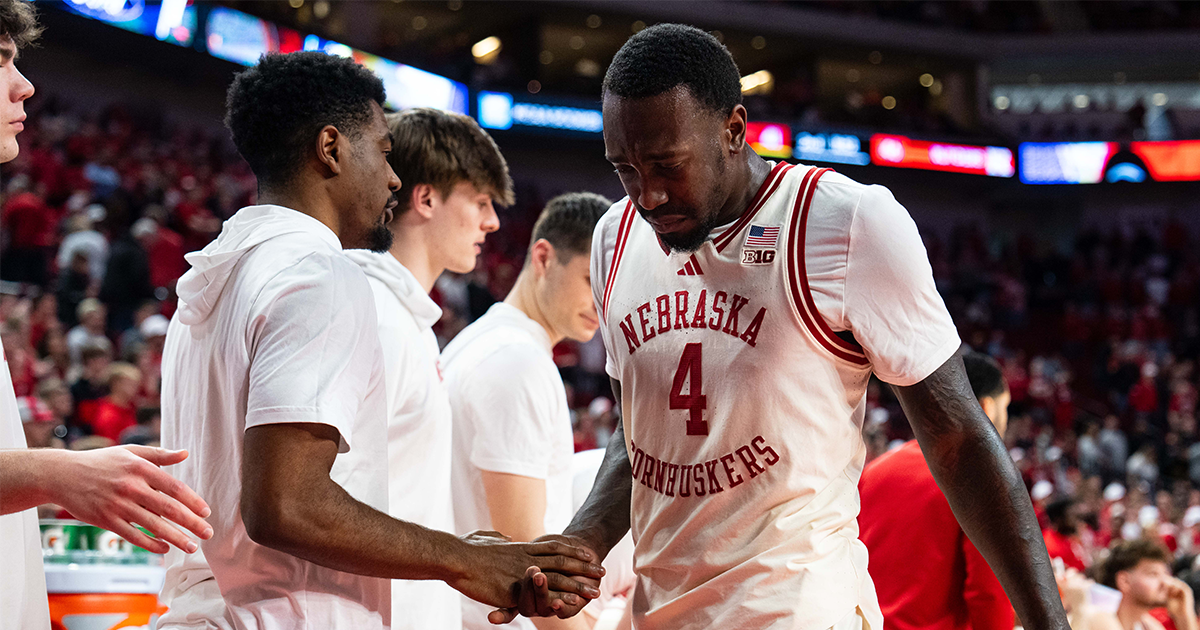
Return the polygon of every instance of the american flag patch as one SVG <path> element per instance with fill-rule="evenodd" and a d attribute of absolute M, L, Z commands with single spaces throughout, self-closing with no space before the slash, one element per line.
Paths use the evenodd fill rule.
<path fill-rule="evenodd" d="M 777 243 L 781 228 L 779 227 L 767 227 L 755 225 L 751 225 L 745 245 L 748 247 L 775 247 Z"/>

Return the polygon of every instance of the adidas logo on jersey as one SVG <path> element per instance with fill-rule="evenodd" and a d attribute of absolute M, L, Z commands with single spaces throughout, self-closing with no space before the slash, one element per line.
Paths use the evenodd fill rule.
<path fill-rule="evenodd" d="M 694 255 L 692 255 L 684 267 L 677 271 L 677 275 L 684 276 L 691 276 L 704 275 L 698 261 Z"/>

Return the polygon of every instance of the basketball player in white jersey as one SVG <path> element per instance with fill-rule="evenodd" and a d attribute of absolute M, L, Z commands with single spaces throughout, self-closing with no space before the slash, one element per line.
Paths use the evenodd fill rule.
<path fill-rule="evenodd" d="M 343 249 L 387 250 L 393 237 L 387 227 L 401 183 L 387 161 L 393 142 L 383 113 L 384 87 L 379 78 L 352 60 L 316 52 L 266 55 L 234 79 L 227 98 L 227 121 L 234 143 L 257 177 L 259 204 L 241 209 L 225 223 L 220 236 L 203 250 L 187 255 L 192 267 L 178 282 L 180 306 L 169 327 L 163 360 L 163 442 L 191 447 L 192 457 L 173 471 L 210 501 L 214 535 L 193 558 L 169 557 L 163 596 L 170 608 L 159 627 L 282 630 L 296 628 L 382 629 L 391 626 L 390 579 L 440 580 L 471 597 L 518 605 L 526 615 L 550 611 L 578 595 L 550 596 L 548 587 L 591 589 L 561 575 L 538 572 L 561 564 L 596 579 L 603 573 L 583 560 L 592 554 L 557 542 L 515 544 L 489 533 L 460 537 L 388 517 L 387 423 L 383 360 L 373 296 L 364 272 L 344 255 Z"/>
<path fill-rule="evenodd" d="M 191 553 L 198 545 L 165 519 L 169 519 L 202 538 L 211 537 L 212 529 L 202 519 L 211 513 L 205 502 L 186 486 L 157 467 L 181 462 L 188 453 L 141 446 L 111 447 L 82 453 L 51 448 L 27 450 L 9 367 L 4 356 L 0 373 L 0 630 L 20 630 L 49 627 L 50 623 L 36 506 L 46 503 L 59 504 L 80 520 L 112 530 L 133 543 L 155 552 L 166 552 L 169 543 Z M 20 48 L 34 43 L 41 31 L 32 3 L 21 0 L 0 0 L 0 164 L 14 160 L 20 151 L 17 136 L 25 127 L 24 101 L 33 95 L 34 87 L 15 66 Z M 152 539 L 136 529 L 135 523 L 143 526 L 159 539 Z"/>
<path fill-rule="evenodd" d="M 492 139 L 470 117 L 431 109 L 414 109 L 387 116 L 393 144 L 387 160 L 403 183 L 396 195 L 398 202 L 388 227 L 394 238 L 389 252 L 352 250 L 347 254 L 365 271 L 374 296 L 383 355 L 387 401 L 387 445 L 389 513 L 392 517 L 442 531 L 455 531 L 451 486 L 451 406 L 438 364 L 439 347 L 432 328 L 443 312 L 428 294 L 443 271 L 471 272 L 485 235 L 500 227 L 493 203 L 512 204 L 512 183 L 504 160 Z M 392 629 L 449 630 L 462 628 L 460 593 L 437 581 L 396 580 L 392 582 Z"/>
<path fill-rule="evenodd" d="M 456 336 L 441 356 L 453 413 L 454 433 L 453 487 L 456 531 L 496 530 L 523 541 L 562 531 L 571 519 L 573 435 L 566 392 L 551 351 L 564 338 L 586 343 L 594 334 L 598 325 L 590 287 L 589 253 L 593 229 L 612 202 L 592 193 L 571 193 L 550 200 L 534 226 L 525 264 L 508 296 Z M 519 619 L 513 625 L 526 630 L 568 629 L 587 630 L 584 615 L 566 619 Z M 487 630 L 490 608 L 473 600 L 462 599 L 464 629 Z"/>
<path fill-rule="evenodd" d="M 1027 493 L 999 437 L 975 400 L 956 352 L 960 340 L 935 286 L 916 226 L 886 189 L 859 184 L 826 169 L 763 161 L 748 148 L 737 66 L 722 45 L 704 31 L 680 25 L 657 25 L 634 35 L 615 56 L 605 76 L 603 101 L 605 151 L 628 194 L 600 222 L 593 240 L 592 277 L 610 374 L 625 413 L 591 495 L 565 532 L 604 554 L 632 525 L 638 581 L 632 603 L 635 628 L 850 629 L 883 627 L 863 545 L 857 540 L 858 482 L 866 451 L 860 436 L 867 380 L 872 372 L 896 390 L 931 467 L 963 529 L 995 569 L 1026 628 L 1068 628 Z"/>

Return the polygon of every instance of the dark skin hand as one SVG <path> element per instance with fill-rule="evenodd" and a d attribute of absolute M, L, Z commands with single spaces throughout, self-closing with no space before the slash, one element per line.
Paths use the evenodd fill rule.
<path fill-rule="evenodd" d="M 1024 626 L 1033 629 L 1069 629 L 1048 555 L 1027 491 L 999 435 L 980 407 L 970 387 L 961 358 L 957 354 L 921 382 L 907 387 L 893 386 L 933 475 L 964 531 L 998 577 Z"/>
<path fill-rule="evenodd" d="M 525 616 L 544 616 L 570 606 L 582 606 L 600 594 L 595 585 L 603 573 L 598 557 L 588 550 L 556 540 L 515 544 L 496 532 L 477 532 L 461 537 L 395 519 L 353 498 L 328 476 L 338 451 L 339 433 L 332 426 L 310 423 L 260 425 L 246 430 L 244 438 L 241 512 L 248 534 L 257 543 L 332 569 L 368 576 L 397 579 L 439 579 L 474 600 L 498 607 L 513 608 Z M 587 584 L 570 578 L 579 575 Z"/>
<path fill-rule="evenodd" d="M 629 461 L 622 423 L 618 422 L 614 433 L 609 441 L 603 461 L 590 494 L 561 536 L 546 536 L 538 539 L 554 538 L 575 546 L 592 550 L 597 554 L 597 562 L 601 562 L 630 528 L 630 505 L 632 490 L 632 469 Z M 586 605 L 587 600 L 574 604 L 564 604 L 557 612 L 558 617 L 567 618 L 576 614 Z M 489 615 L 489 619 L 495 623 L 504 623 L 516 617 L 512 610 L 496 610 Z M 616 404 L 620 406 L 621 396 L 620 382 L 610 378 Z M 586 578 L 574 577 L 581 581 Z"/>

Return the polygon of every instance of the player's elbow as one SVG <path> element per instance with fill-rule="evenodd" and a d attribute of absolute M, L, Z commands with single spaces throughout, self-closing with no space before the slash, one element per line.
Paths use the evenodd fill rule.
<path fill-rule="evenodd" d="M 304 529 L 301 523 L 303 519 L 299 514 L 300 507 L 285 497 L 263 497 L 253 496 L 243 493 L 241 504 L 241 515 L 248 537 L 257 544 L 277 550 L 284 551 L 296 548 L 299 543 L 300 534 Z"/>

